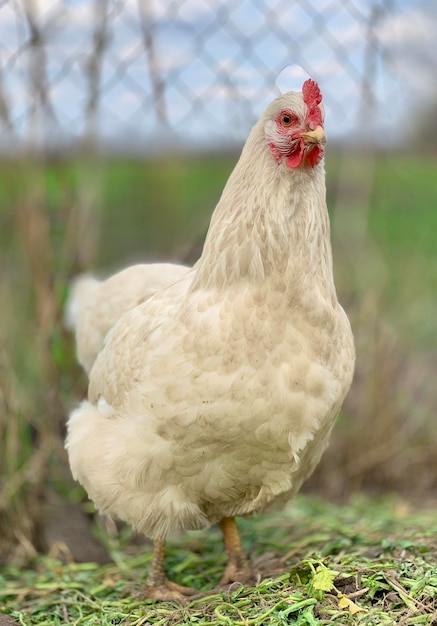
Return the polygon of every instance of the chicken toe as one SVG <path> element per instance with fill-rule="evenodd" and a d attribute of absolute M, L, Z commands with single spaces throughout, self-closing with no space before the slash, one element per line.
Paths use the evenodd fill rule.
<path fill-rule="evenodd" d="M 248 584 L 253 582 L 255 578 L 255 575 L 247 564 L 245 560 L 242 562 L 238 559 L 229 559 L 228 563 L 220 580 L 220 586 L 224 586 L 236 582 L 243 584 Z"/>
<path fill-rule="evenodd" d="M 199 593 L 197 590 L 193 588 L 183 586 L 173 582 L 166 578 L 165 578 L 158 584 L 146 584 L 145 593 L 145 597 L 162 601 L 170 601 L 182 603 L 182 604 L 188 601 L 189 597 Z"/>
<path fill-rule="evenodd" d="M 196 589 L 185 587 L 171 581 L 166 577 L 164 568 L 165 542 L 163 539 L 155 539 L 152 560 L 149 573 L 146 582 L 145 593 L 145 597 L 165 601 L 174 601 L 182 603 L 187 602 L 187 597 L 199 593 Z"/>

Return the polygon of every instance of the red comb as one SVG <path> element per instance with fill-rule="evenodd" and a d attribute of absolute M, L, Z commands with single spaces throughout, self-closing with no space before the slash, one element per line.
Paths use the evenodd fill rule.
<path fill-rule="evenodd" d="M 304 83 L 302 88 L 302 92 L 304 101 L 307 106 L 308 110 L 308 119 L 318 125 L 322 125 L 322 116 L 321 111 L 318 105 L 322 102 L 322 95 L 318 86 L 316 82 L 311 79 L 307 79 Z"/>

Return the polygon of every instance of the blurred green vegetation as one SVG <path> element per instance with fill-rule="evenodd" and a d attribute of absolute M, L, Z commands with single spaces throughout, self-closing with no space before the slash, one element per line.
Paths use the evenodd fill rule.
<path fill-rule="evenodd" d="M 375 169 L 375 184 L 369 216 L 369 229 L 382 254 L 388 270 L 388 277 L 382 305 L 399 326 L 399 330 L 408 330 L 407 339 L 412 347 L 419 341 L 421 347 L 434 350 L 436 346 L 437 317 L 434 313 L 436 309 L 437 299 L 437 247 L 436 243 L 437 223 L 437 159 L 403 157 L 387 158 L 381 161 Z"/>
<path fill-rule="evenodd" d="M 102 272 L 138 260 L 177 257 L 188 253 L 191 246 L 203 239 L 212 211 L 236 159 L 236 155 L 218 155 L 205 158 L 180 156 L 152 161 L 132 159 L 116 159 L 86 162 L 58 160 L 46 163 L 4 161 L 0 163 L 0 239 L 3 271 L 14 271 L 16 279 L 20 277 L 23 251 L 17 226 L 16 207 L 33 201 L 37 187 L 49 216 L 54 237 L 65 238 L 62 210 L 71 210 L 82 201 L 83 186 L 92 187 L 92 203 L 90 220 L 97 229 L 92 261 L 94 268 Z M 437 160 L 426 156 L 384 155 L 344 155 L 339 153 L 330 156 L 327 163 L 328 205 L 334 220 L 338 195 L 338 180 L 343 174 L 348 177 L 346 193 L 350 195 L 351 209 L 348 219 L 352 224 L 357 218 L 356 205 L 366 201 L 367 236 L 373 239 L 381 254 L 389 276 L 384 287 L 384 305 L 392 312 L 404 305 L 404 314 L 409 315 L 408 306 L 437 290 L 437 272 L 435 236 L 437 229 Z M 334 245 L 334 253 L 339 265 L 345 261 Z M 340 290 L 349 291 L 350 285 L 339 285 Z M 418 338 L 424 330 L 416 328 Z M 339 240 L 339 248 L 346 244 Z"/>
<path fill-rule="evenodd" d="M 68 482 L 63 445 L 64 424 L 69 408 L 86 393 L 86 380 L 75 362 L 73 340 L 63 328 L 63 307 L 70 278 L 78 272 L 92 269 L 104 275 L 133 262 L 161 259 L 193 261 L 199 256 L 210 216 L 237 156 L 232 154 L 200 156 L 177 155 L 156 160 L 90 158 L 0 161 L 0 464 L 0 553 L 16 559 L 13 546 L 20 545 L 27 556 L 31 553 L 45 484 Z M 437 223 L 437 159 L 400 154 L 355 154 L 336 152 L 327 155 L 328 204 L 330 209 L 336 286 L 354 327 L 358 353 L 356 378 L 331 444 L 309 487 L 334 497 L 343 497 L 361 488 L 372 492 L 396 489 L 415 497 L 428 498 L 437 484 L 435 469 L 436 441 L 433 414 L 437 400 L 433 377 L 436 355 L 437 247 L 434 242 Z"/>

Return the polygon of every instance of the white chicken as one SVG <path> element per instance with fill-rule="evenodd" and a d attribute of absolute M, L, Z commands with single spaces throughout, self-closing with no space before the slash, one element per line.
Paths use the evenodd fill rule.
<path fill-rule="evenodd" d="M 103 345 L 105 337 L 110 329 L 122 314 L 146 300 L 157 291 L 177 281 L 188 272 L 189 268 L 182 265 L 167 263 L 155 263 L 151 264 L 139 264 L 128 267 L 120 271 L 103 281 L 99 281 L 93 276 L 86 274 L 78 276 L 72 283 L 66 307 L 66 326 L 75 332 L 77 357 L 88 376 L 97 356 Z"/>
<path fill-rule="evenodd" d="M 69 417 L 66 446 L 73 475 L 85 488 L 98 509 L 127 522 L 156 541 L 146 588 L 147 596 L 160 599 L 182 599 L 194 592 L 167 579 L 164 570 L 165 538 L 169 532 L 182 529 L 198 529 L 220 522 L 229 559 L 221 583 L 250 580 L 250 570 L 241 548 L 234 516 L 251 514 L 288 500 L 315 468 L 327 444 L 331 429 L 351 382 L 354 366 L 354 344 L 349 322 L 337 299 L 333 278 L 323 159 L 325 141 L 320 91 L 315 81 L 307 80 L 300 93 L 288 92 L 272 102 L 251 132 L 215 210 L 200 260 L 178 282 L 156 293 L 145 302 L 124 314 L 111 330 L 91 370 L 88 398 Z"/>

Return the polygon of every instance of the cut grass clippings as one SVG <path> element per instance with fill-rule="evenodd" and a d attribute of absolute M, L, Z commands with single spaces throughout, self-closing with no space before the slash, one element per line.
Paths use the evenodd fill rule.
<path fill-rule="evenodd" d="M 215 528 L 179 536 L 168 543 L 167 570 L 178 583 L 198 588 L 201 595 L 182 607 L 168 602 L 160 603 L 141 597 L 151 555 L 150 546 L 135 547 L 125 539 L 109 542 L 114 562 L 103 567 L 92 563 L 64 564 L 58 559 L 39 557 L 28 571 L 10 568 L 3 571 L 0 578 L 0 607 L 22 625 L 56 626 L 62 624 L 144 626 L 151 624 L 164 626 L 176 624 L 258 626 L 289 624 L 314 626 L 328 624 L 388 625 L 437 625 L 437 540 L 435 511 L 411 512 L 404 503 L 388 499 L 380 500 L 358 499 L 348 506 L 338 506 L 300 495 L 283 512 L 239 521 L 245 548 L 259 577 L 268 576 L 251 588 L 235 584 L 225 589 L 216 588 L 226 560 L 219 531 Z"/>

